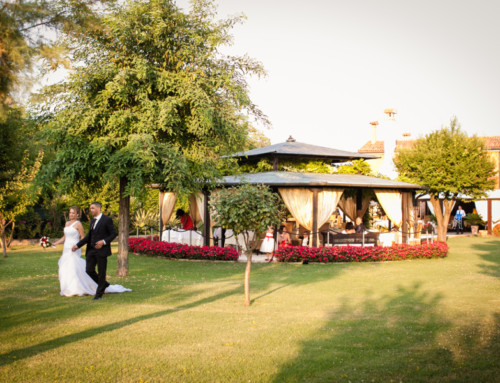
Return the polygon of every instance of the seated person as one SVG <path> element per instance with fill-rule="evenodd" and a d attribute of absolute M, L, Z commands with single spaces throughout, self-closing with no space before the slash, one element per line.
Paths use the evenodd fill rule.
<path fill-rule="evenodd" d="M 354 234 L 355 232 L 354 224 L 352 222 L 348 222 L 346 225 L 345 230 L 342 231 L 342 234 Z"/>
<path fill-rule="evenodd" d="M 279 230 L 278 241 L 278 248 L 280 249 L 286 247 L 291 246 L 291 238 L 287 230 L 284 226 L 281 226 Z"/>
<path fill-rule="evenodd" d="M 357 217 L 356 220 L 356 224 L 355 233 L 363 233 L 367 231 L 365 226 L 363 222 L 361 217 Z"/>
<path fill-rule="evenodd" d="M 308 246 L 309 240 L 309 234 L 308 232 L 304 232 L 303 237 L 301 242 L 301 246 Z"/>
<path fill-rule="evenodd" d="M 183 209 L 178 209 L 176 212 L 176 217 L 180 220 L 181 224 L 181 228 L 184 230 L 193 230 L 194 226 L 190 216 L 185 212 L 184 213 Z"/>

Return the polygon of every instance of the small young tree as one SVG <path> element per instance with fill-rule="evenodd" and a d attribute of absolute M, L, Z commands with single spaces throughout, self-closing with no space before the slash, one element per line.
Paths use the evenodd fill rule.
<path fill-rule="evenodd" d="M 6 229 L 15 222 L 16 217 L 24 213 L 34 203 L 37 196 L 37 191 L 32 181 L 39 170 L 43 155 L 41 151 L 34 164 L 30 164 L 29 159 L 29 155 L 27 152 L 21 167 L 20 171 L 14 175 L 12 179 L 0 187 L 0 231 L 3 253 L 3 257 L 7 257 L 6 246 L 7 248 L 6 237 Z"/>
<path fill-rule="evenodd" d="M 460 130 L 460 125 L 455 117 L 450 121 L 450 126 L 434 132 L 416 141 L 412 149 L 401 150 L 396 156 L 394 161 L 400 175 L 401 180 L 413 182 L 426 187 L 432 203 L 437 221 L 438 241 L 446 241 L 447 228 L 453 206 L 459 194 L 467 195 L 473 198 L 479 198 L 484 196 L 486 191 L 493 189 L 494 164 L 489 160 L 483 141 L 477 137 L 469 137 Z M 440 207 L 442 199 L 444 210 Z"/>
<path fill-rule="evenodd" d="M 238 245 L 243 248 L 247 259 L 244 281 L 245 300 L 244 303 L 248 307 L 250 304 L 249 283 L 252 259 L 252 255 L 257 246 L 259 238 L 266 232 L 268 226 L 275 226 L 279 224 L 284 217 L 285 207 L 279 195 L 271 192 L 269 188 L 263 185 L 258 186 L 248 185 L 244 185 L 240 187 L 218 190 L 211 195 L 210 208 L 216 224 L 228 229 L 232 229 L 236 238 Z M 238 235 L 242 234 L 244 243 L 240 245 Z"/>

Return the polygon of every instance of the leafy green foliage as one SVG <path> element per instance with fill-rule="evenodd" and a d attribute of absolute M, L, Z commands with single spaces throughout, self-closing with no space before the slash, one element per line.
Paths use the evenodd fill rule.
<path fill-rule="evenodd" d="M 274 193 L 267 187 L 263 185 L 245 185 L 238 187 L 218 190 L 212 193 L 210 200 L 210 208 L 216 224 L 233 230 L 235 234 L 245 234 L 246 247 L 254 249 L 257 245 L 256 240 L 260 238 L 261 234 L 266 232 L 268 226 L 274 226 L 279 224 L 285 216 L 286 209 L 281 199 L 278 194 Z M 249 231 L 253 232 L 255 236 L 249 236 Z"/>
<path fill-rule="evenodd" d="M 57 149 L 56 158 L 47 169 L 47 174 L 51 177 L 57 174 L 64 189 L 68 189 L 78 180 L 93 182 L 103 177 L 107 181 L 119 178 L 128 179 L 128 193 L 138 193 L 147 183 L 161 183 L 166 189 L 186 193 L 200 187 L 199 181 L 207 183 L 219 175 L 217 164 L 219 156 L 241 149 L 246 139 L 248 122 L 243 110 L 261 118 L 265 118 L 247 95 L 246 73 L 260 75 L 264 73 L 260 64 L 246 57 L 226 57 L 217 52 L 219 47 L 229 42 L 229 30 L 239 19 L 213 21 L 213 4 L 205 1 L 195 2 L 191 14 L 184 14 L 169 0 L 131 2 L 104 18 L 102 29 L 89 36 L 83 45 L 75 51 L 75 56 L 81 63 L 64 89 L 53 87 L 58 96 L 49 100 L 58 106 L 46 130 L 47 136 Z"/>
<path fill-rule="evenodd" d="M 338 168 L 337 171 L 338 174 L 356 174 L 365 175 L 369 176 L 372 175 L 372 171 L 370 166 L 367 162 L 362 159 L 358 160 L 354 160 L 352 161 L 352 165 L 344 165 Z"/>
<path fill-rule="evenodd" d="M 477 137 L 468 137 L 461 129 L 456 117 L 451 120 L 450 126 L 434 132 L 416 141 L 413 148 L 401 150 L 395 157 L 395 164 L 401 176 L 410 181 L 426 187 L 429 194 L 447 199 L 455 198 L 460 193 L 476 198 L 484 197 L 486 191 L 494 188 L 494 181 L 490 179 L 494 174 L 494 165 L 488 158 L 483 141 Z"/>
<path fill-rule="evenodd" d="M 352 161 L 352 165 L 344 165 L 337 168 L 324 161 L 318 160 L 280 160 L 278 163 L 278 170 L 284 171 L 312 173 L 341 174 L 354 174 L 371 175 L 371 169 L 369 164 L 362 159 Z M 244 164 L 239 167 L 238 171 L 242 173 L 251 173 L 271 171 L 274 169 L 271 161 L 267 159 L 262 159 L 256 164 Z"/>
<path fill-rule="evenodd" d="M 20 171 L 9 181 L 0 187 L 0 234 L 2 241 L 3 254 L 6 258 L 6 252 L 5 231 L 7 227 L 13 223 L 16 217 L 24 213 L 34 202 L 37 195 L 37 191 L 33 181 L 40 167 L 44 152 L 40 152 L 34 164 L 30 162 L 29 153 L 26 153 L 22 163 Z"/>
<path fill-rule="evenodd" d="M 469 137 L 460 130 L 460 125 L 455 117 L 450 121 L 450 126 L 434 132 L 416 141 L 412 149 L 402 149 L 394 158 L 395 165 L 400 175 L 400 180 L 409 181 L 424 186 L 427 190 L 436 215 L 438 236 L 438 241 L 446 241 L 447 228 L 454 202 L 460 193 L 476 199 L 485 196 L 485 192 L 494 188 L 494 165 L 488 157 L 483 141 L 477 137 Z"/>
<path fill-rule="evenodd" d="M 110 0 L 9 0 L 2 3 L 0 15 L 0 115 L 2 114 L 5 106 L 13 104 L 11 93 L 15 87 L 21 84 L 25 78 L 26 71 L 30 69 L 36 60 L 42 59 L 50 68 L 54 69 L 61 64 L 68 66 L 69 62 L 66 56 L 67 50 L 62 39 L 47 38 L 52 34 L 61 33 L 65 35 L 77 36 L 82 37 L 88 30 L 100 28 L 96 15 L 97 5 L 102 7 Z"/>
<path fill-rule="evenodd" d="M 217 21 L 214 3 L 206 0 L 193 1 L 191 13 L 184 14 L 172 0 L 140 1 L 136 0 L 115 9 L 100 19 L 102 26 L 86 34 L 84 40 L 68 40 L 76 45 L 74 52 L 75 61 L 79 63 L 66 84 L 54 86 L 46 91 L 46 104 L 39 109 L 48 111 L 44 131 L 47 142 L 55 148 L 54 159 L 45 167 L 42 179 L 46 182 L 56 179 L 61 190 L 67 191 L 82 182 L 90 185 L 112 183 L 120 184 L 120 226 L 118 259 L 122 266 L 120 272 L 126 269 L 128 228 L 130 204 L 129 195 L 139 195 L 147 184 L 161 184 L 162 188 L 182 194 L 187 194 L 211 183 L 221 175 L 219 164 L 219 156 L 241 150 L 246 142 L 249 114 L 265 122 L 266 118 L 248 97 L 247 75 L 263 75 L 264 71 L 259 63 L 247 57 L 224 56 L 219 51 L 220 47 L 229 43 L 231 39 L 229 31 L 240 18 Z"/>

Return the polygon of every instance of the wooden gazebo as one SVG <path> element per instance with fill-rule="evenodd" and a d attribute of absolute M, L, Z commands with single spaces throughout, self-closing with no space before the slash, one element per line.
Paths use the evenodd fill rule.
<path fill-rule="evenodd" d="M 312 193 L 312 232 L 316 233 L 319 227 L 317 219 L 318 215 L 318 197 L 321 193 L 325 193 L 335 190 L 355 189 L 357 206 L 361 206 L 362 190 L 367 189 L 400 193 L 401 199 L 401 225 L 403 241 L 406 243 L 411 213 L 414 205 L 415 191 L 422 189 L 419 185 L 367 176 L 351 174 L 339 174 L 305 173 L 282 171 L 278 171 L 279 161 L 288 159 L 319 160 L 327 162 L 331 164 L 342 163 L 358 159 L 375 158 L 374 156 L 311 145 L 297 142 L 290 137 L 286 142 L 235 154 L 230 157 L 237 157 L 241 163 L 255 163 L 265 158 L 272 161 L 274 171 L 227 176 L 223 177 L 217 184 L 221 187 L 230 187 L 237 186 L 242 183 L 267 185 L 276 192 L 282 193 L 286 190 L 295 190 L 300 189 Z M 206 246 L 210 245 L 210 217 L 208 205 L 210 194 L 209 190 L 204 190 L 202 213 L 205 233 L 204 243 Z M 162 203 L 164 191 L 160 189 L 160 211 L 163 211 Z M 317 247 L 317 237 L 313 236 L 312 245 Z M 160 222 L 161 230 L 164 222 Z"/>

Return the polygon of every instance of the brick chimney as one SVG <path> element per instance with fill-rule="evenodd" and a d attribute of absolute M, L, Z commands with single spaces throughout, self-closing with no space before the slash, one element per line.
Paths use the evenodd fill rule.
<path fill-rule="evenodd" d="M 371 143 L 374 144 L 376 143 L 377 139 L 377 131 L 378 121 L 372 121 L 374 122 L 370 122 L 371 128 Z"/>
<path fill-rule="evenodd" d="M 392 120 L 393 122 L 395 119 L 395 115 L 397 114 L 397 110 L 393 108 L 388 108 L 384 110 L 384 113 L 388 115 L 388 120 Z"/>

